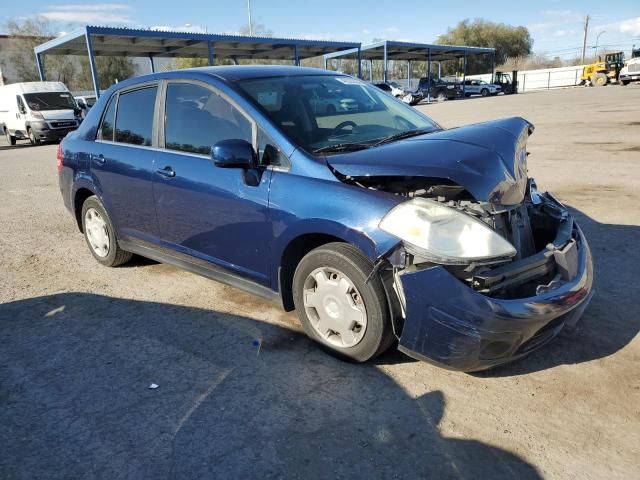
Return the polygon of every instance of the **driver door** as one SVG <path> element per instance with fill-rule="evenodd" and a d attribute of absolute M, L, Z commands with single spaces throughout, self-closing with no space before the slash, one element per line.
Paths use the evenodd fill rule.
<path fill-rule="evenodd" d="M 164 122 L 160 135 L 162 148 L 157 151 L 153 188 L 161 243 L 172 250 L 207 261 L 234 274 L 264 285 L 269 285 L 269 250 L 272 236 L 268 208 L 269 186 L 271 171 L 249 172 L 239 168 L 222 168 L 214 166 L 210 154 L 211 146 L 224 139 L 243 139 L 256 146 L 256 125 L 250 118 L 227 98 L 208 85 L 195 82 L 171 81 L 165 85 L 164 101 L 162 105 Z"/>

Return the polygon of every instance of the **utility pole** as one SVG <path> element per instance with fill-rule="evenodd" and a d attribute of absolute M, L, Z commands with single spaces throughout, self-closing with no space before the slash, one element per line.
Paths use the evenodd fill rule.
<path fill-rule="evenodd" d="M 585 59 L 586 46 L 588 31 L 588 27 L 590 18 L 588 14 L 585 19 L 584 34 L 583 38 L 582 57 L 582 62 L 584 65 Z"/>
<path fill-rule="evenodd" d="M 250 0 L 247 0 L 248 17 L 249 23 L 249 36 L 253 36 L 252 20 L 251 11 L 251 4 Z"/>

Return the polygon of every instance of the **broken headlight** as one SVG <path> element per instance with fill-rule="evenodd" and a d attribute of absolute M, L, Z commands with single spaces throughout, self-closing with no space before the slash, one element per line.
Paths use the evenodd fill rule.
<path fill-rule="evenodd" d="M 513 246 L 483 222 L 459 211 L 441 204 L 435 201 L 422 198 L 416 198 L 396 206 L 388 212 L 379 224 L 381 229 L 403 240 L 409 250 L 433 263 L 453 265 L 512 257 L 517 253 Z"/>

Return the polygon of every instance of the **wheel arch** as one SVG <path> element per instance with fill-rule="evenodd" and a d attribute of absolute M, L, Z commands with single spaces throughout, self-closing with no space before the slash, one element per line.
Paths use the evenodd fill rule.
<path fill-rule="evenodd" d="M 97 194 L 89 188 L 85 186 L 80 186 L 75 192 L 73 198 L 73 211 L 79 231 L 83 234 L 82 219 L 82 207 L 87 198 L 88 198 Z"/>
<path fill-rule="evenodd" d="M 292 280 L 295 270 L 301 259 L 312 250 L 324 244 L 335 242 L 347 243 L 355 247 L 373 262 L 380 256 L 380 247 L 385 251 L 389 248 L 381 238 L 377 241 L 366 233 L 348 228 L 338 222 L 330 221 L 320 221 L 316 220 L 312 222 L 306 222 L 291 228 L 286 238 L 281 237 L 281 241 L 276 241 L 276 247 L 273 251 L 273 257 L 275 264 L 271 267 L 275 275 L 272 279 L 272 285 L 279 291 L 283 308 L 287 311 L 293 310 Z"/>

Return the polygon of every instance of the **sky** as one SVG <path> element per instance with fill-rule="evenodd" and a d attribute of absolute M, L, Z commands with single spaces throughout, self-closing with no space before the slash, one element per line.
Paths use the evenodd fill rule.
<path fill-rule="evenodd" d="M 384 39 L 428 43 L 433 43 L 439 34 L 466 18 L 482 18 L 496 22 L 527 26 L 534 40 L 534 52 L 565 59 L 578 56 L 581 49 L 585 15 L 591 17 L 587 46 L 593 51 L 597 40 L 599 48 L 630 51 L 632 45 L 640 46 L 640 0 L 595 1 L 591 0 L 539 0 L 512 2 L 493 2 L 460 0 L 454 1 L 405 0 L 401 1 L 343 0 L 301 1 L 288 0 L 251 0 L 251 10 L 254 23 L 264 24 L 276 37 L 286 37 L 361 42 L 368 43 L 374 39 Z M 88 2 L 76 3 L 32 0 L 28 2 L 5 2 L 0 12 L 0 33 L 4 33 L 4 25 L 8 19 L 23 19 L 36 14 L 48 18 L 56 32 L 67 32 L 86 24 L 200 31 L 212 33 L 235 33 L 248 22 L 247 0 L 193 0 L 180 2 L 155 0 L 135 0 L 128 3 Z"/>

